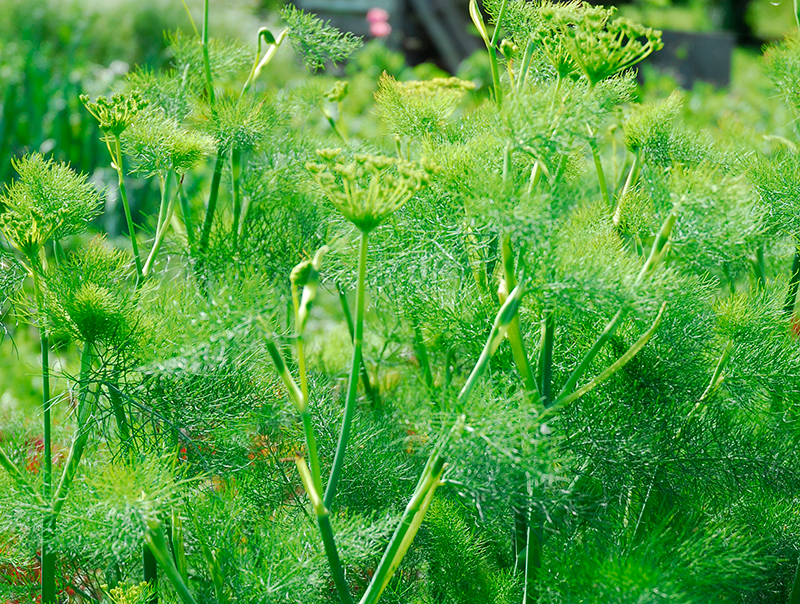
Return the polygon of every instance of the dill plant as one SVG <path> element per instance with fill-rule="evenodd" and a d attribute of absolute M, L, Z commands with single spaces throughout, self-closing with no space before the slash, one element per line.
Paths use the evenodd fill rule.
<path fill-rule="evenodd" d="M 708 602 L 797 601 L 797 418 L 800 348 L 796 339 L 797 253 L 788 276 L 780 263 L 795 249 L 796 145 L 751 158 L 740 148 L 722 148 L 679 123 L 680 94 L 652 104 L 636 105 L 631 67 L 660 47 L 660 33 L 585 4 L 489 0 L 468 10 L 489 51 L 494 98 L 465 108 L 472 83 L 453 78 L 401 82 L 385 74 L 378 79 L 374 106 L 384 131 L 350 138 L 344 125 L 346 85 L 309 85 L 297 91 L 266 92 L 260 77 L 287 39 L 311 71 L 344 60 L 360 43 L 291 6 L 282 11 L 283 31 L 258 30 L 252 47 L 211 38 L 207 3 L 197 36 L 170 35 L 174 70 L 133 72 L 120 96 L 84 103 L 101 124 L 124 198 L 123 155 L 134 172 L 159 180 L 161 199 L 151 251 L 142 265 L 131 222 L 131 258 L 99 237 L 64 251 L 58 242 L 81 232 L 98 212 L 99 192 L 65 166 L 34 154 L 17 162 L 20 178 L 6 190 L 0 222 L 4 238 L 2 295 L 34 317 L 41 332 L 46 411 L 49 338 L 75 341 L 80 347 L 72 439 L 56 486 L 47 457 L 41 485 L 21 464 L 22 448 L 3 440 L 2 533 L 18 534 L 17 547 L 42 539 L 42 600 L 56 602 L 56 580 L 97 601 L 268 602 Z M 791 106 L 798 46 L 793 38 L 768 52 L 767 70 Z M 155 261 L 170 226 L 186 261 L 174 279 L 156 279 Z M 322 107 L 331 129 L 319 132 L 308 127 L 307 106 Z M 33 302 L 19 289 L 25 271 L 33 277 Z"/>

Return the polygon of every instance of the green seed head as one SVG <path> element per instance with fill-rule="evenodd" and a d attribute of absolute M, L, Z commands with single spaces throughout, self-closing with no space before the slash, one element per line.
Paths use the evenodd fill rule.
<path fill-rule="evenodd" d="M 127 94 L 115 94 L 111 98 L 100 96 L 95 102 L 91 102 L 89 95 L 81 95 L 80 100 L 91 114 L 98 120 L 101 129 L 106 133 L 117 137 L 129 127 L 138 113 L 149 104 L 137 90 Z"/>
<path fill-rule="evenodd" d="M 351 162 L 334 162 L 341 154 L 341 149 L 321 149 L 316 152 L 326 163 L 308 162 L 306 167 L 335 207 L 362 232 L 367 233 L 373 230 L 408 201 L 415 192 L 427 185 L 435 169 L 432 163 L 424 161 L 420 164 L 379 155 L 356 154 Z"/>

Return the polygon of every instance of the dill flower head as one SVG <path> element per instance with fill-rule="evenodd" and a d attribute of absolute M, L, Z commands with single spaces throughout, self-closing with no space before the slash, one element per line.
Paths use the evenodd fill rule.
<path fill-rule="evenodd" d="M 406 161 L 381 155 L 354 154 L 354 160 L 346 163 L 339 161 L 341 149 L 321 149 L 316 152 L 325 163 L 308 162 L 306 167 L 337 209 L 362 232 L 367 233 L 373 230 L 392 214 L 402 207 L 417 191 L 428 184 L 431 176 L 438 168 L 424 159 L 419 163 Z"/>
<path fill-rule="evenodd" d="M 127 94 L 115 94 L 110 98 L 103 96 L 98 97 L 95 102 L 91 102 L 88 95 L 81 95 L 80 100 L 91 114 L 98 120 L 101 130 L 114 136 L 119 136 L 130 126 L 137 114 L 149 104 L 137 90 Z"/>
<path fill-rule="evenodd" d="M 553 5 L 544 6 L 540 12 L 543 22 L 559 31 L 572 58 L 589 81 L 592 86 L 613 75 L 631 67 L 662 47 L 661 31 L 649 28 L 625 18 L 610 19 L 616 9 L 591 6 L 587 4 L 568 4 L 563 6 Z"/>
<path fill-rule="evenodd" d="M 5 208 L 0 215 L 0 232 L 29 259 L 34 259 L 43 245 L 50 239 L 58 239 L 85 231 L 90 221 L 101 213 L 101 193 L 87 179 L 86 175 L 76 173 L 66 164 L 45 158 L 41 154 L 35 153 L 11 161 L 19 176 L 0 197 L 0 206 Z"/>

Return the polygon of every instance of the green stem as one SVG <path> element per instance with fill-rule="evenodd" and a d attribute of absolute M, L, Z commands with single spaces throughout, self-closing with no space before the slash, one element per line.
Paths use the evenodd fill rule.
<path fill-rule="evenodd" d="M 130 430 L 121 396 L 117 384 L 111 384 L 107 386 L 107 390 L 117 426 L 119 439 L 125 447 L 129 443 L 130 437 Z"/>
<path fill-rule="evenodd" d="M 91 369 L 91 342 L 84 342 L 81 357 L 81 367 L 78 387 L 79 391 L 76 415 L 77 419 L 76 431 L 58 487 L 53 497 L 52 513 L 54 517 L 58 515 L 66 500 L 67 494 L 75 476 L 90 433 L 88 422 L 91 412 L 91 406 L 88 401 L 89 390 L 89 377 Z"/>
<path fill-rule="evenodd" d="M 149 548 L 158 564 L 162 567 L 165 575 L 175 589 L 183 604 L 197 604 L 180 575 L 169 553 L 161 524 L 157 521 L 148 521 L 148 529 L 145 535 L 145 544 Z"/>
<path fill-rule="evenodd" d="M 800 560 L 796 569 L 791 592 L 790 597 L 789 604 L 800 604 Z"/>
<path fill-rule="evenodd" d="M 722 382 L 724 378 L 724 371 L 730 359 L 733 349 L 733 341 L 729 340 L 726 344 L 714 369 L 710 382 L 684 420 L 682 425 L 676 433 L 675 439 L 679 439 L 681 435 L 693 417 L 704 405 L 708 397 Z"/>
<path fill-rule="evenodd" d="M 615 227 L 618 227 L 621 221 L 624 200 L 632 186 L 635 184 L 641 169 L 641 162 L 639 152 L 634 154 L 633 162 L 629 171 L 627 179 L 617 197 L 617 203 L 612 220 Z"/>
<path fill-rule="evenodd" d="M 50 501 L 52 478 L 51 412 L 50 407 L 49 360 L 49 342 L 44 322 L 44 303 L 43 294 L 39 280 L 38 257 L 30 258 L 39 325 L 41 350 L 42 374 L 43 435 L 43 475 L 42 498 L 45 502 Z M 41 544 L 41 597 L 43 604 L 54 604 L 56 600 L 55 573 L 55 553 L 52 548 L 52 543 L 54 538 L 55 518 L 53 514 L 47 513 L 43 517 Z"/>
<path fill-rule="evenodd" d="M 43 475 L 42 496 L 45 501 L 49 500 L 51 491 L 52 479 L 51 420 L 50 397 L 49 352 L 49 342 L 44 323 L 44 301 L 39 274 L 39 269 L 33 258 L 31 264 L 39 325 L 41 351 L 42 377 L 43 437 Z"/>
<path fill-rule="evenodd" d="M 191 208 L 188 199 L 181 188 L 179 198 L 183 222 L 186 230 L 187 242 L 190 254 L 194 251 L 195 245 L 195 239 L 194 226 L 192 218 Z"/>
<path fill-rule="evenodd" d="M 210 236 L 217 204 L 221 179 L 225 156 L 224 150 L 220 150 L 216 158 L 206 212 L 199 242 L 199 251 L 201 258 L 205 255 L 209 244 Z"/>
<path fill-rule="evenodd" d="M 457 402 L 460 411 L 483 373 L 489 361 L 504 337 L 519 307 L 524 291 L 523 285 L 519 284 L 512 291 L 498 312 L 487 340 L 476 364 L 458 395 Z"/>
<path fill-rule="evenodd" d="M 149 585 L 151 589 L 151 594 L 148 598 L 146 604 L 158 604 L 158 598 L 157 586 L 158 576 L 158 563 L 151 547 L 145 542 L 142 546 L 142 551 L 143 581 Z"/>
<path fill-rule="evenodd" d="M 763 244 L 756 249 L 756 256 L 753 263 L 757 283 L 760 288 L 765 289 L 767 281 Z"/>
<path fill-rule="evenodd" d="M 589 132 L 589 143 L 593 157 L 599 184 L 602 198 L 606 207 L 610 208 L 611 204 L 601 159 L 599 153 L 598 145 L 594 133 L 589 125 L 587 123 L 587 128 Z"/>
<path fill-rule="evenodd" d="M 537 160 L 536 160 L 531 170 L 531 174 L 529 180 L 528 190 L 527 191 L 528 195 L 532 194 L 539 181 L 541 177 L 542 172 L 541 163 Z"/>
<path fill-rule="evenodd" d="M 535 47 L 533 36 L 531 36 L 526 44 L 520 66 L 516 87 L 518 92 L 522 90 L 524 86 L 532 57 Z"/>
<path fill-rule="evenodd" d="M 152 269 L 154 263 L 164 239 L 168 227 L 173 215 L 176 201 L 180 195 L 185 175 L 181 175 L 179 179 L 178 187 L 174 195 L 170 197 L 169 201 L 157 228 L 156 237 L 143 269 L 143 276 L 147 277 Z M 163 192 L 162 197 L 166 195 L 166 182 L 162 181 Z"/>
<path fill-rule="evenodd" d="M 522 335 L 519 315 L 515 315 L 508 327 L 507 337 L 512 350 L 513 358 L 522 379 L 523 385 L 528 392 L 539 394 L 539 390 L 524 347 L 524 341 Z M 501 256 L 503 264 L 506 290 L 512 290 L 517 284 L 514 269 L 514 257 L 511 247 L 510 234 L 506 233 L 502 236 L 501 245 Z"/>
<path fill-rule="evenodd" d="M 547 410 L 552 414 L 565 405 L 582 396 L 609 378 L 623 367 L 644 347 L 654 334 L 660 323 L 664 311 L 666 307 L 666 302 L 664 302 L 661 307 L 653 323 L 649 329 L 621 357 L 586 384 L 572 393 L 565 394 L 557 399 L 552 408 Z"/>
<path fill-rule="evenodd" d="M 238 241 L 240 225 L 240 220 L 242 219 L 241 182 L 242 165 L 241 162 L 241 151 L 238 147 L 234 145 L 231 150 L 231 171 L 233 204 L 233 223 L 231 229 L 231 235 L 233 239 L 233 248 L 235 251 L 238 247 Z"/>
<path fill-rule="evenodd" d="M 444 459 L 441 455 L 441 450 L 438 446 L 430 455 L 426 468 L 421 476 L 414 494 L 409 501 L 405 509 L 398 525 L 365 593 L 359 604 L 373 604 L 377 602 L 400 561 L 397 556 L 413 525 L 420 526 L 415 520 L 420 515 L 419 522 L 425 514 L 419 514 L 430 491 L 438 486 L 439 479 L 443 470 Z"/>
<path fill-rule="evenodd" d="M 48 604 L 56 602 L 55 583 L 55 552 L 51 546 L 54 539 L 57 517 L 66 498 L 66 494 L 77 469 L 88 435 L 86 427 L 87 411 L 88 378 L 91 367 L 91 347 L 90 343 L 84 343 L 81 359 L 81 368 L 78 387 L 79 387 L 76 436 L 71 447 L 62 477 L 54 496 L 51 509 L 45 513 L 43 521 L 42 550 L 42 602 Z"/>
<path fill-rule="evenodd" d="M 541 340 L 539 359 L 539 386 L 543 404 L 546 407 L 551 404 L 553 351 L 554 346 L 555 319 L 553 310 L 546 310 L 542 319 Z"/>
<path fill-rule="evenodd" d="M 114 137 L 115 147 L 112 153 L 112 157 L 113 161 L 112 165 L 118 173 L 118 186 L 128 228 L 137 275 L 137 284 L 142 282 L 142 266 L 136 238 L 136 233 L 130 209 L 124 177 L 123 159 L 121 149 L 121 142 L 118 135 Z"/>
<path fill-rule="evenodd" d="M 373 406 L 377 406 L 379 402 L 378 392 L 373 387 L 371 383 L 366 365 L 363 361 L 363 353 L 360 364 L 360 373 L 366 396 L 369 399 Z M 338 294 L 341 306 L 348 328 L 351 341 L 354 339 L 354 326 L 352 317 L 347 300 L 346 295 L 340 284 L 337 284 Z"/>
<path fill-rule="evenodd" d="M 794 0 L 793 4 L 794 8 L 795 18 L 797 27 L 800 32 L 800 3 L 798 0 Z M 792 604 L 797 604 L 793 599 Z M 799 592 L 797 597 L 800 598 L 800 591 Z M 795 581 L 795 585 L 797 585 L 797 578 Z M 800 599 L 798 599 L 797 602 L 800 602 Z"/>
<path fill-rule="evenodd" d="M 791 316 L 794 310 L 797 298 L 798 290 L 800 286 L 800 246 L 796 246 L 792 265 L 791 274 L 788 292 L 784 307 L 784 311 L 787 315 Z"/>
<path fill-rule="evenodd" d="M 498 40 L 501 28 L 502 21 L 504 16 L 507 4 L 507 0 L 503 0 L 494 29 L 493 34 L 487 49 L 489 53 L 490 64 L 496 101 L 499 105 L 502 101 L 502 91 L 500 87 L 499 69 L 496 50 Z"/>
<path fill-rule="evenodd" d="M 324 548 L 331 570 L 336 588 L 342 604 L 353 604 L 353 600 L 350 594 L 348 585 L 344 577 L 344 573 L 338 553 L 332 528 L 330 522 L 329 514 L 317 515 L 317 522 L 323 541 Z"/>
<path fill-rule="evenodd" d="M 420 367 L 423 373 L 423 377 L 427 388 L 430 390 L 433 385 L 433 378 L 426 347 L 422 339 L 422 335 L 419 326 L 415 324 L 414 327 L 414 347 Z"/>
<path fill-rule="evenodd" d="M 538 601 L 538 591 L 536 584 L 538 572 L 541 568 L 544 524 L 543 519 L 538 514 L 536 520 L 531 513 L 527 523 L 527 538 L 525 562 L 525 574 L 523 598 L 523 604 L 533 604 Z"/>
<path fill-rule="evenodd" d="M 344 576 L 344 572 L 338 552 L 329 518 L 329 509 L 324 505 L 303 457 L 298 456 L 295 460 L 302 483 L 311 502 L 316 516 L 325 551 L 331 570 L 336 588 L 342 604 L 352 604 L 353 600 Z"/>
<path fill-rule="evenodd" d="M 181 518 L 177 510 L 173 508 L 171 516 L 171 540 L 173 548 L 174 561 L 179 574 L 185 583 L 188 582 L 188 570 L 185 552 L 183 527 Z"/>
<path fill-rule="evenodd" d="M 360 242 L 356 304 L 356 316 L 353 339 L 353 355 L 341 431 L 330 477 L 324 497 L 324 504 L 327 509 L 331 509 L 342 470 L 346 449 L 349 439 L 351 423 L 355 408 L 358 379 L 362 353 L 366 271 L 368 234 L 361 231 Z"/>
<path fill-rule="evenodd" d="M 514 569 L 515 573 L 523 573 L 527 550 L 528 534 L 528 511 L 525 506 L 513 505 L 514 532 L 514 545 L 515 565 Z"/>
<path fill-rule="evenodd" d="M 210 65 L 209 50 L 209 0 L 204 0 L 204 15 L 202 35 L 202 45 L 204 69 L 209 104 L 213 105 L 215 101 L 215 92 L 213 87 L 213 83 Z"/>
<path fill-rule="evenodd" d="M 589 367 L 596 356 L 603 347 L 611 338 L 630 310 L 625 306 L 620 308 L 611 320 L 606 325 L 603 331 L 572 373 L 558 394 L 557 400 L 571 393 L 578 381 Z"/>
<path fill-rule="evenodd" d="M 323 491 L 320 466 L 316 441 L 310 412 L 306 411 L 301 415 L 308 454 L 314 487 L 318 493 Z"/>

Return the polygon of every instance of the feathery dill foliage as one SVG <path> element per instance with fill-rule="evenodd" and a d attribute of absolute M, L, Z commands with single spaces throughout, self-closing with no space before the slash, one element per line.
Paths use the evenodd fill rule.
<path fill-rule="evenodd" d="M 252 66 L 252 50 L 242 42 L 210 38 L 208 48 L 209 60 L 213 76 L 224 81 L 229 81 L 243 74 Z M 184 33 L 178 32 L 168 32 L 167 37 L 168 46 L 173 55 L 175 74 L 179 74 L 179 78 L 185 78 L 196 91 L 204 86 L 203 50 L 197 39 Z"/>
<path fill-rule="evenodd" d="M 361 42 L 289 5 L 281 12 L 287 28 L 277 36 L 261 29 L 253 46 L 172 33 L 173 70 L 130 73 L 125 94 L 83 101 L 102 126 L 123 195 L 126 183 L 118 141 L 133 172 L 159 179 L 161 199 L 156 235 L 144 268 L 100 237 L 61 249 L 58 240 L 84 230 L 99 210 L 100 193 L 68 167 L 35 154 L 15 162 L 20 176 L 1 198 L 0 299 L 17 318 L 34 315 L 24 284 L 26 268 L 33 277 L 42 338 L 44 383 L 49 376 L 48 337 L 58 339 L 71 396 L 45 391 L 44 408 L 58 413 L 49 449 L 69 452 L 41 465 L 36 437 L 22 421 L 3 423 L 0 446 L 0 574 L 43 555 L 42 572 L 104 604 L 163 601 L 406 604 L 653 602 L 753 604 L 796 600 L 800 429 L 800 352 L 796 306 L 800 250 L 787 279 L 785 254 L 797 243 L 798 160 L 792 146 L 744 161 L 681 123 L 681 95 L 638 105 L 632 66 L 660 46 L 660 34 L 589 4 L 486 0 L 483 6 L 498 31 L 489 37 L 476 3 L 469 10 L 488 48 L 494 97 L 473 107 L 466 102 L 473 83 L 454 78 L 404 81 L 375 68 L 374 114 L 381 125 L 348 137 L 350 102 L 368 97 L 352 82 L 319 79 L 273 93 L 253 84 L 287 37 L 312 71 L 344 60 Z M 789 105 L 795 104 L 796 39 L 770 50 L 767 68 Z M 151 276 L 159 246 L 173 227 L 176 255 L 166 280 Z M 309 127 L 311 109 L 327 117 L 328 131 Z M 79 373 L 68 341 L 81 345 Z"/>
<path fill-rule="evenodd" d="M 362 40 L 350 33 L 343 33 L 312 15 L 308 14 L 288 3 L 281 11 L 281 16 L 288 26 L 288 36 L 294 48 L 300 55 L 307 68 L 314 71 L 322 69 L 328 60 L 334 64 L 344 61 L 362 46 Z"/>
<path fill-rule="evenodd" d="M 139 292 L 133 288 L 129 272 L 130 258 L 123 252 L 113 248 L 101 237 L 95 237 L 59 264 L 51 268 L 45 277 L 49 324 L 53 333 L 97 345 L 107 346 L 118 350 L 135 345 L 134 334 L 143 327 L 143 318 L 138 308 Z"/>
<path fill-rule="evenodd" d="M 166 115 L 159 110 L 149 110 L 138 115 L 122 137 L 123 149 L 126 154 L 132 157 L 134 164 L 134 170 L 148 176 L 162 175 L 172 170 L 179 174 L 183 174 L 202 161 L 214 149 L 214 141 L 203 133 L 183 128 L 177 120 Z"/>
<path fill-rule="evenodd" d="M 800 229 L 800 157 L 794 152 L 779 148 L 769 157 L 756 157 L 751 170 L 751 177 L 760 200 L 765 219 L 772 233 L 796 236 Z"/>
<path fill-rule="evenodd" d="M 218 153 L 223 153 L 233 148 L 240 149 L 250 149 L 263 141 L 274 129 L 278 122 L 279 117 L 268 97 L 257 98 L 253 96 L 242 96 L 237 95 L 220 97 L 211 107 L 205 109 L 208 113 L 205 127 L 210 135 L 215 139 Z"/>
<path fill-rule="evenodd" d="M 454 78 L 437 78 L 425 81 L 398 82 L 391 76 L 384 72 L 378 82 L 378 89 L 375 94 L 375 100 L 380 118 L 390 133 L 412 137 L 420 137 L 440 131 L 445 121 L 453 112 L 458 103 L 468 91 L 475 88 L 474 83 Z"/>
<path fill-rule="evenodd" d="M 764 55 L 766 72 L 775 85 L 787 104 L 796 112 L 800 114 L 800 85 L 797 80 L 796 74 L 800 68 L 800 36 L 796 34 L 787 37 L 783 43 L 770 47 Z"/>
<path fill-rule="evenodd" d="M 11 160 L 19 177 L 8 186 L 0 198 L 3 208 L 0 218 L 0 230 L 9 242 L 31 259 L 35 258 L 42 247 L 48 240 L 56 240 L 85 231 L 89 222 L 101 213 L 101 193 L 87 180 L 86 176 L 75 173 L 67 165 L 35 153 L 20 159 Z"/>

